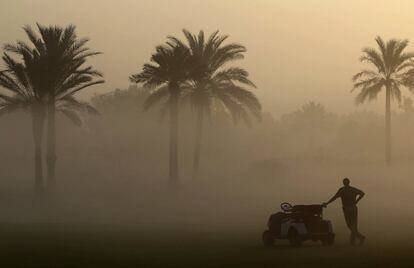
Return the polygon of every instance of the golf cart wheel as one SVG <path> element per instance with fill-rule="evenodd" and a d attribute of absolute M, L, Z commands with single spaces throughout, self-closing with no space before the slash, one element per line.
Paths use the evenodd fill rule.
<path fill-rule="evenodd" d="M 295 247 L 300 247 L 302 243 L 302 242 L 298 233 L 296 229 L 292 228 L 291 228 L 288 233 L 288 239 L 291 245 Z"/>
<path fill-rule="evenodd" d="M 270 232 L 271 231 L 267 230 L 263 232 L 262 239 L 263 243 L 265 247 L 269 247 L 273 246 L 274 242 L 274 238 Z"/>
<path fill-rule="evenodd" d="M 334 244 L 335 239 L 334 235 L 330 235 L 328 236 L 323 239 L 322 240 L 322 245 L 325 246 L 333 246 Z"/>

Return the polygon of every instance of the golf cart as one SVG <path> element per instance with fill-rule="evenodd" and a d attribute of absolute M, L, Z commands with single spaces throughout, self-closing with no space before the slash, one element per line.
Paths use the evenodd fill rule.
<path fill-rule="evenodd" d="M 288 203 L 282 203 L 281 206 L 282 211 L 271 215 L 268 221 L 268 230 L 264 231 L 262 238 L 265 246 L 273 246 L 275 239 L 288 239 L 292 246 L 300 246 L 305 240 L 321 241 L 323 245 L 330 246 L 334 244 L 335 235 L 333 232 L 331 221 L 323 219 L 322 215 L 323 209 L 322 205 L 297 205 L 293 206 Z"/>

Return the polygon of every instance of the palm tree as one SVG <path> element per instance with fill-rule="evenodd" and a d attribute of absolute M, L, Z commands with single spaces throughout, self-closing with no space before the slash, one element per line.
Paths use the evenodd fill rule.
<path fill-rule="evenodd" d="M 0 115 L 22 109 L 30 111 L 32 119 L 32 132 L 34 140 L 35 176 L 35 194 L 38 195 L 42 194 L 44 189 L 43 180 L 42 153 L 42 148 L 41 144 L 42 140 L 43 130 L 45 115 L 45 111 L 41 96 L 31 84 L 29 76 L 30 75 L 24 65 L 17 63 L 6 54 L 4 54 L 3 59 L 7 69 L 0 73 L 0 86 L 9 91 L 13 95 L 0 94 Z"/>
<path fill-rule="evenodd" d="M 104 83 L 102 79 L 96 80 L 97 77 L 102 77 L 101 73 L 93 69 L 92 66 L 84 66 L 88 58 L 101 53 L 92 51 L 85 46 L 90 39 L 85 38 L 79 39 L 75 32 L 75 26 L 71 25 L 65 28 L 57 26 L 51 26 L 47 27 L 37 24 L 40 37 L 28 26 L 23 27 L 32 45 L 19 41 L 16 45 L 9 44 L 4 47 L 6 51 L 15 53 L 20 56 L 29 63 L 33 63 L 33 66 L 27 64 L 27 68 L 33 68 L 34 78 L 39 86 L 39 91 L 46 97 L 47 113 L 47 182 L 49 191 L 54 191 L 55 186 L 56 148 L 56 100 L 70 96 L 93 85 Z"/>
<path fill-rule="evenodd" d="M 354 84 L 353 90 L 360 90 L 356 98 L 356 103 L 358 104 L 375 99 L 381 90 L 385 89 L 385 157 L 387 165 L 391 163 L 391 102 L 393 99 L 399 102 L 401 101 L 401 88 L 407 88 L 410 90 L 414 90 L 414 61 L 414 53 L 410 52 L 404 52 L 409 42 L 408 40 L 402 40 L 392 39 L 386 42 L 379 36 L 375 39 L 378 46 L 378 50 L 371 48 L 364 48 L 360 61 L 369 63 L 375 69 L 363 70 L 352 77 Z"/>
<path fill-rule="evenodd" d="M 30 68 L 26 68 L 25 64 L 18 63 L 6 54 L 2 57 L 6 67 L 5 71 L 0 72 L 0 87 L 4 88 L 9 94 L 0 94 L 0 116 L 19 110 L 24 110 L 30 112 L 32 119 L 32 132 L 34 140 L 35 178 L 35 195 L 41 195 L 44 191 L 42 155 L 42 144 L 44 124 L 46 115 L 46 102 L 43 94 L 36 82 L 36 69 Z M 80 115 L 81 111 L 97 115 L 97 111 L 87 103 L 81 102 L 74 98 L 71 94 L 57 97 L 57 111 L 61 112 L 77 125 L 81 125 L 82 121 Z M 33 66 L 34 62 L 30 62 L 31 58 L 26 58 L 25 63 Z"/>
<path fill-rule="evenodd" d="M 187 80 L 189 71 L 189 57 L 188 50 L 184 47 L 174 43 L 170 37 L 166 44 L 156 47 L 156 51 L 151 57 L 151 63 L 144 64 L 142 71 L 131 76 L 130 80 L 135 83 L 141 84 L 150 90 L 150 95 L 144 104 L 144 110 L 147 110 L 164 98 L 168 98 L 167 103 L 170 119 L 170 127 L 169 170 L 169 186 L 174 189 L 178 187 L 179 180 L 178 159 L 178 117 L 179 107 L 178 107 L 182 83 Z"/>
<path fill-rule="evenodd" d="M 203 30 L 199 32 L 198 36 L 191 34 L 188 30 L 183 30 L 186 40 L 188 44 L 183 44 L 178 38 L 172 38 L 177 45 L 185 46 L 190 51 L 192 67 L 190 78 L 185 84 L 183 94 L 183 100 L 190 103 L 195 110 L 196 118 L 195 147 L 193 161 L 193 178 L 197 177 L 199 168 L 202 136 L 205 115 L 210 115 L 218 106 L 222 106 L 233 118 L 236 123 L 241 118 L 250 126 L 251 124 L 250 113 L 259 120 L 261 116 L 261 106 L 255 95 L 243 86 L 256 88 L 254 84 L 248 77 L 248 72 L 242 68 L 225 66 L 234 60 L 243 59 L 246 48 L 240 44 L 232 43 L 223 45 L 224 41 L 228 38 L 228 35 L 219 35 L 218 31 L 215 32 L 206 40 Z"/>

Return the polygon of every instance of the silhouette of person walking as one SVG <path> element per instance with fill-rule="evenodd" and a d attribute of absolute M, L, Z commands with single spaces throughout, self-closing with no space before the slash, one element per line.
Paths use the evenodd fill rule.
<path fill-rule="evenodd" d="M 358 239 L 361 245 L 365 242 L 365 237 L 358 230 L 358 212 L 357 203 L 362 199 L 365 194 L 364 192 L 354 187 L 350 186 L 350 181 L 348 178 L 344 178 L 343 181 L 344 186 L 340 188 L 336 194 L 327 202 L 322 204 L 325 208 L 326 206 L 340 197 L 342 201 L 343 210 L 346 223 L 348 227 L 351 231 L 350 239 L 351 245 L 355 245 L 355 240 Z"/>

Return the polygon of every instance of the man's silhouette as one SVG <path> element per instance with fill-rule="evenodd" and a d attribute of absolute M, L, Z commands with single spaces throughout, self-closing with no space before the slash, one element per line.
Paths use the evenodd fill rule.
<path fill-rule="evenodd" d="M 347 226 L 351 231 L 350 239 L 351 245 L 355 245 L 355 238 L 359 239 L 361 245 L 365 242 L 365 237 L 358 230 L 358 209 L 356 205 L 362 198 L 365 194 L 364 192 L 356 188 L 350 186 L 350 180 L 346 177 L 343 181 L 344 186 L 340 188 L 336 194 L 327 202 L 322 205 L 326 206 L 340 197 L 342 201 L 343 210 Z"/>

